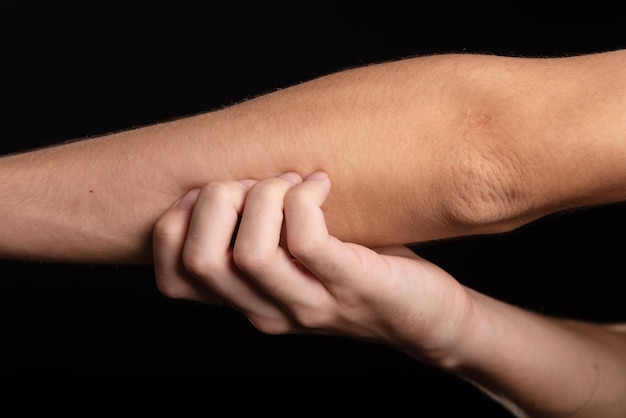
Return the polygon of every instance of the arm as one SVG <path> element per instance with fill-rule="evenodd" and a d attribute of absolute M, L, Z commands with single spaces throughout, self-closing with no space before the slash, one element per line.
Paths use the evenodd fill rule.
<path fill-rule="evenodd" d="M 303 182 L 291 172 L 279 177 L 258 182 L 218 182 L 190 192 L 159 219 L 155 229 L 155 273 L 159 288 L 166 296 L 212 303 L 224 303 L 243 312 L 258 329 L 269 334 L 310 333 L 338 335 L 389 345 L 473 383 L 518 416 L 547 417 L 623 417 L 626 410 L 626 325 L 607 325 L 547 317 L 501 302 L 463 286 L 444 271 L 402 247 L 369 248 L 340 241 L 328 233 L 321 208 L 330 186 L 328 178 L 317 172 Z M 231 240 L 237 226 L 236 238 L 232 246 Z"/>
<path fill-rule="evenodd" d="M 621 417 L 626 411 L 626 325 L 607 325 L 574 320 L 547 317 L 512 306 L 469 290 L 472 296 L 475 314 L 462 348 L 439 365 L 467 380 L 471 381 L 518 416 L 543 417 Z"/>
<path fill-rule="evenodd" d="M 325 205 L 329 228 L 338 238 L 367 245 L 416 242 L 455 236 L 506 231 L 542 216 L 568 207 L 612 202 L 625 199 L 626 118 L 626 50 L 609 53 L 558 59 L 530 59 L 475 55 L 444 55 L 413 58 L 342 71 L 205 114 L 5 157 L 0 160 L 0 220 L 0 257 L 81 262 L 149 262 L 151 258 L 151 230 L 159 214 L 187 190 L 217 179 L 265 178 L 296 168 L 302 176 L 321 169 L 333 176 L 335 186 Z"/>

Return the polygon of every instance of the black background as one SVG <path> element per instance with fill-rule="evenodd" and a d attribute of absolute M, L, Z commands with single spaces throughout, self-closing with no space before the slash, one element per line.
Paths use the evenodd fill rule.
<path fill-rule="evenodd" d="M 578 54 L 626 47 L 625 14 L 616 7 L 580 6 L 550 10 L 527 3 L 508 2 L 498 5 L 404 2 L 234 2 L 136 1 L 37 1 L 3 4 L 1 11 L 1 153 L 12 153 L 215 109 L 250 97 L 348 67 L 416 55 L 446 52 L 480 52 L 520 56 L 544 56 Z M 139 400 L 142 408 L 191 405 L 208 414 L 218 410 L 275 413 L 384 411 L 388 417 L 406 413 L 440 417 L 458 409 L 481 416 L 510 416 L 506 411 L 468 384 L 388 348 L 329 337 L 297 336 L 268 337 L 258 332 L 238 312 L 165 298 L 155 288 L 152 269 L 144 266 L 89 266 L 1 261 L 0 272 L 1 379 L 9 391 L 2 392 L 3 400 L 20 399 L 22 409 L 40 405 L 71 409 L 87 400 L 92 408 L 127 408 L 126 402 Z M 464 283 L 493 296 L 547 314 L 601 321 L 626 321 L 626 240 L 623 235 L 625 207 L 623 203 L 553 215 L 506 235 L 461 239 L 415 247 L 418 253 L 442 266 Z"/>

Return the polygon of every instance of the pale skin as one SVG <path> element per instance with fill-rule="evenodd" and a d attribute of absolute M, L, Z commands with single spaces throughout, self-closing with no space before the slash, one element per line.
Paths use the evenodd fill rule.
<path fill-rule="evenodd" d="M 156 224 L 154 232 L 154 252 L 156 280 L 160 290 L 169 297 L 228 305 L 243 312 L 260 331 L 270 334 L 308 333 L 337 335 L 389 345 L 468 380 L 520 417 L 624 417 L 626 411 L 626 324 L 602 324 L 546 317 L 502 302 L 463 286 L 442 269 L 421 258 L 406 247 L 396 245 L 371 248 L 341 241 L 329 233 L 322 207 L 331 189 L 327 173 L 315 172 L 303 180 L 297 173 L 289 172 L 267 180 L 217 181 L 191 191 L 166 211 Z"/>
<path fill-rule="evenodd" d="M 617 202 L 626 199 L 626 140 L 626 50 L 573 57 L 534 59 L 462 54 L 416 57 L 338 72 L 207 113 L 0 158 L 1 258 L 97 263 L 148 263 L 152 261 L 152 229 L 159 216 L 183 193 L 216 180 L 265 179 L 291 170 L 303 176 L 322 169 L 333 179 L 333 188 L 324 206 L 329 231 L 339 239 L 368 246 L 418 242 L 449 237 L 508 231 L 545 215 L 573 207 Z"/>

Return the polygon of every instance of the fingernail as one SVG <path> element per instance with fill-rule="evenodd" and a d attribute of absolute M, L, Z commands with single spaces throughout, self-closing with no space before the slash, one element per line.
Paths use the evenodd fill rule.
<path fill-rule="evenodd" d="M 181 198 L 179 200 L 176 204 L 177 207 L 187 210 L 193 207 L 197 199 L 199 191 L 199 189 L 195 189 L 189 191 Z"/>
<path fill-rule="evenodd" d="M 281 178 L 289 182 L 294 185 L 299 183 L 303 180 L 302 179 L 297 173 L 293 172 L 288 172 L 278 176 Z"/>
<path fill-rule="evenodd" d="M 251 179 L 243 179 L 245 180 L 240 180 L 240 184 L 241 183 L 248 188 L 251 188 L 254 184 L 258 182 L 257 180 Z"/>
<path fill-rule="evenodd" d="M 328 178 L 328 174 L 322 171 L 316 171 L 308 176 L 306 179 L 307 180 L 324 180 Z"/>

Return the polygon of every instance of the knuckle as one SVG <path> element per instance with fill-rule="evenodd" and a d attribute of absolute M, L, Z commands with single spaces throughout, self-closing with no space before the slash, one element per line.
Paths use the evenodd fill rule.
<path fill-rule="evenodd" d="M 212 258 L 203 253 L 197 249 L 188 249 L 182 253 L 182 262 L 185 269 L 188 273 L 197 278 L 201 278 L 216 270 L 219 266 L 219 263 Z"/>
<path fill-rule="evenodd" d="M 179 227 L 175 218 L 166 214 L 157 220 L 153 229 L 153 239 L 156 244 L 166 246 L 174 240 L 178 235 Z"/>
<path fill-rule="evenodd" d="M 184 287 L 180 285 L 179 281 L 174 278 L 170 276 L 156 275 L 155 279 L 157 290 L 163 295 L 168 298 L 173 299 L 187 299 L 187 293 Z"/>
<path fill-rule="evenodd" d="M 233 253 L 233 263 L 242 271 L 253 274 L 259 273 L 267 270 L 271 265 L 269 254 L 258 249 L 249 249 L 243 250 L 235 246 Z"/>
<path fill-rule="evenodd" d="M 301 328 L 308 330 L 326 330 L 329 323 L 328 319 L 325 314 L 322 314 L 323 311 L 318 310 L 302 309 L 294 309 L 291 313 L 293 319 L 296 324 Z"/>
<path fill-rule="evenodd" d="M 290 253 L 294 257 L 299 260 L 306 260 L 310 259 L 315 258 L 315 255 L 318 251 L 317 246 L 309 241 L 299 241 L 301 240 L 293 241 L 293 240 L 288 242 L 288 248 Z"/>
<path fill-rule="evenodd" d="M 304 262 L 316 260 L 321 257 L 325 249 L 325 243 L 318 239 L 314 239 L 311 237 L 307 239 L 288 239 L 287 246 L 290 254 L 297 259 Z"/>
<path fill-rule="evenodd" d="M 307 203 L 310 199 L 310 191 L 303 187 L 293 187 L 287 191 L 285 196 L 285 200 L 292 204 L 296 204 Z"/>
<path fill-rule="evenodd" d="M 265 334 L 272 335 L 281 335 L 290 333 L 295 330 L 293 326 L 290 321 L 285 318 L 278 318 L 256 317 L 251 314 L 248 318 L 249 320 L 256 329 Z"/>
<path fill-rule="evenodd" d="M 300 329 L 311 331 L 318 332 L 330 329 L 329 326 L 333 324 L 336 319 L 336 306 L 330 300 L 319 295 L 312 294 L 308 300 L 289 305 L 289 315 L 293 323 Z"/>
<path fill-rule="evenodd" d="M 288 186 L 288 183 L 284 180 L 277 178 L 273 178 L 258 182 L 252 186 L 248 194 L 253 197 L 257 198 L 265 196 L 272 196 L 278 194 L 284 194 L 285 190 Z"/>
<path fill-rule="evenodd" d="M 284 203 L 286 210 L 294 211 L 298 211 L 298 209 L 306 206 L 317 205 L 312 201 L 314 200 L 311 195 L 310 188 L 304 187 L 300 187 L 296 186 L 288 190 L 285 194 Z"/>
<path fill-rule="evenodd" d="M 213 181 L 207 184 L 202 188 L 200 193 L 197 199 L 208 200 L 222 200 L 226 199 L 231 196 L 238 184 L 240 186 L 242 185 L 237 182 L 222 180 L 216 180 L 218 181 Z"/>

